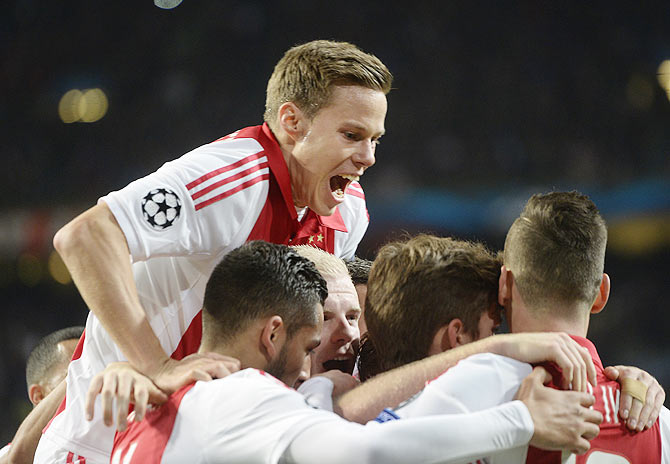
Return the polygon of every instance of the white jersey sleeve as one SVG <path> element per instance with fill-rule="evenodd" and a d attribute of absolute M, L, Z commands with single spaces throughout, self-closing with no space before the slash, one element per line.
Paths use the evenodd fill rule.
<path fill-rule="evenodd" d="M 341 204 L 338 208 L 348 232 L 335 231 L 335 247 L 334 254 L 342 259 L 349 260 L 353 259 L 357 248 L 365 233 L 369 224 L 369 218 L 364 194 L 361 185 L 357 182 L 353 182 L 347 189 L 345 198 L 345 202 Z"/>
<path fill-rule="evenodd" d="M 662 406 L 659 416 L 659 422 L 661 438 L 661 464 L 670 464 L 670 410 Z"/>
<path fill-rule="evenodd" d="M 304 396 L 307 403 L 311 406 L 320 409 L 331 411 L 333 410 L 332 396 L 334 385 L 331 380 L 323 376 L 315 376 L 303 382 L 297 390 L 300 393 Z"/>
<path fill-rule="evenodd" d="M 381 424 L 372 422 L 364 426 L 343 421 L 315 424 L 302 430 L 291 443 L 280 462 L 301 464 L 305 463 L 334 464 L 353 462 L 366 464 L 445 463 L 461 463 L 502 448 L 514 448 L 528 443 L 533 433 L 532 418 L 523 403 L 516 401 L 498 407 L 471 414 L 442 415 L 389 422 Z"/>
<path fill-rule="evenodd" d="M 131 183 L 127 186 L 100 199 L 108 205 L 118 222 L 127 240 L 134 261 L 144 260 L 150 257 L 208 254 L 218 254 L 238 246 L 245 242 L 263 207 L 267 197 L 270 173 L 266 156 L 261 145 L 253 138 L 220 140 L 200 147 L 171 162 L 165 164 L 155 172 Z"/>
<path fill-rule="evenodd" d="M 471 356 L 461 361 L 436 379 L 428 383 L 424 390 L 410 400 L 399 407 L 395 412 L 399 417 L 418 417 L 433 414 L 477 411 L 498 405 L 508 401 L 512 401 L 522 380 L 531 373 L 532 369 L 530 365 L 513 359 L 489 353 L 483 353 Z"/>

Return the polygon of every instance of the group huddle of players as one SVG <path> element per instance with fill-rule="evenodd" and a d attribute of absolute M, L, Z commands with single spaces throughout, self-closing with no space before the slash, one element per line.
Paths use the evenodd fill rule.
<path fill-rule="evenodd" d="M 344 42 L 314 41 L 289 49 L 277 64 L 268 82 L 264 125 L 245 128 L 196 149 L 108 196 L 58 231 L 53 241 L 91 312 L 69 366 L 66 380 L 29 415 L 24 430 L 43 430 L 33 458 L 35 463 L 237 462 L 241 463 L 444 462 L 670 462 L 670 417 L 663 405 L 665 394 L 651 376 L 633 367 L 604 368 L 587 334 L 590 314 L 602 311 L 609 296 L 610 281 L 604 269 L 607 228 L 594 203 L 578 192 L 556 192 L 533 196 L 508 232 L 503 253 L 492 253 L 482 244 L 426 235 L 387 244 L 380 249 L 368 273 L 354 254 L 369 222 L 360 176 L 375 162 L 375 149 L 382 135 L 392 76 L 380 59 Z M 504 312 L 512 334 L 492 336 Z M 18 434 L 8 458 L 30 448 Z M 347 266 L 364 270 L 355 287 Z"/>

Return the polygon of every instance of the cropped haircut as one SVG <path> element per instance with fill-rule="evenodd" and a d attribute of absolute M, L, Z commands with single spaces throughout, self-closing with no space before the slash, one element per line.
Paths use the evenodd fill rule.
<path fill-rule="evenodd" d="M 348 270 L 354 284 L 355 285 L 367 285 L 372 264 L 372 261 L 371 261 L 357 257 L 354 257 L 354 259 L 350 261 L 345 261 Z"/>
<path fill-rule="evenodd" d="M 309 119 L 313 118 L 320 109 L 328 105 L 334 86 L 341 85 L 354 85 L 381 91 L 386 94 L 391 90 L 392 76 L 386 66 L 375 56 L 364 52 L 354 45 L 346 42 L 338 42 L 323 40 L 316 40 L 293 47 L 286 52 L 276 65 L 267 85 L 266 98 L 265 120 L 274 130 L 278 111 L 281 105 L 289 101 L 295 103 L 306 115 Z"/>
<path fill-rule="evenodd" d="M 308 245 L 297 245 L 292 247 L 299 255 L 313 262 L 318 271 L 327 281 L 329 277 L 333 278 L 342 277 L 348 277 L 349 273 L 343 260 L 330 253 L 318 248 Z"/>
<path fill-rule="evenodd" d="M 293 250 L 286 246 L 259 241 L 252 241 L 228 253 L 214 269 L 205 289 L 203 315 L 206 322 L 203 327 L 209 337 L 214 336 L 217 340 L 228 342 L 257 319 L 278 315 L 282 317 L 289 339 L 301 328 L 307 326 L 315 326 L 318 322 L 317 304 L 323 304 L 328 294 L 326 283 L 311 261 L 300 256 Z"/>
<path fill-rule="evenodd" d="M 531 308 L 557 308 L 578 303 L 593 304 L 602 279 L 607 238 L 606 224 L 595 205 L 587 196 L 575 191 L 532 195 L 520 216 L 515 220 L 505 238 L 504 261 L 507 268 L 512 271 L 516 285 L 525 303 Z"/>
<path fill-rule="evenodd" d="M 465 330 L 477 337 L 479 318 L 496 303 L 501 263 L 501 258 L 487 249 L 483 244 L 425 235 L 419 235 L 406 241 L 389 243 L 381 248 L 372 266 L 368 287 L 366 306 L 366 320 L 369 336 L 379 361 L 380 370 L 385 371 L 426 357 L 434 336 L 438 329 L 457 317 L 463 322 Z"/>
<path fill-rule="evenodd" d="M 64 362 L 70 361 L 64 358 L 57 348 L 58 344 L 64 341 L 73 339 L 78 340 L 81 336 L 84 330 L 84 326 L 73 326 L 56 331 L 42 338 L 30 353 L 26 365 L 26 382 L 28 387 L 34 384 L 38 384 L 42 385 L 52 374 L 52 369 Z"/>

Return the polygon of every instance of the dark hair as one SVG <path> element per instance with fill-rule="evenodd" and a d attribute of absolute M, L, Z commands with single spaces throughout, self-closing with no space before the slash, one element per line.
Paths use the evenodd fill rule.
<path fill-rule="evenodd" d="M 457 318 L 462 320 L 466 331 L 478 337 L 478 321 L 482 314 L 490 309 L 496 302 L 501 263 L 500 257 L 488 250 L 483 244 L 425 235 L 420 235 L 403 242 L 389 243 L 381 248 L 372 266 L 368 288 L 365 314 L 369 337 L 376 352 L 380 369 L 385 371 L 426 357 L 436 331 L 442 326 Z"/>
<path fill-rule="evenodd" d="M 557 308 L 577 302 L 593 303 L 602 279 L 607 238 L 607 231 L 605 223 L 594 203 L 585 195 L 575 191 L 532 195 L 523 211 L 510 228 L 505 243 L 504 262 L 514 276 L 515 282 L 524 301 L 530 307 L 549 306 Z"/>
<path fill-rule="evenodd" d="M 62 362 L 69 361 L 69 359 L 64 359 L 59 353 L 57 346 L 60 342 L 73 339 L 79 340 L 84 330 L 84 326 L 74 326 L 58 330 L 42 338 L 33 349 L 28 357 L 26 365 L 26 382 L 28 387 L 33 384 L 40 384 L 45 381 L 54 367 Z"/>
<path fill-rule="evenodd" d="M 208 321 L 204 326 L 210 335 L 228 341 L 255 320 L 277 314 L 282 317 L 289 337 L 302 327 L 317 325 L 319 316 L 315 310 L 317 304 L 323 304 L 327 296 L 327 284 L 311 262 L 286 246 L 259 241 L 252 241 L 234 250 L 225 256 L 215 268 L 210 277 L 205 290 L 203 316 Z M 211 324 L 215 325 L 213 333 L 207 326 Z"/>
<path fill-rule="evenodd" d="M 345 261 L 348 270 L 354 284 L 355 285 L 364 284 L 362 285 L 367 285 L 370 271 L 372 265 L 372 261 L 360 258 L 356 256 L 353 260 L 349 261 Z"/>

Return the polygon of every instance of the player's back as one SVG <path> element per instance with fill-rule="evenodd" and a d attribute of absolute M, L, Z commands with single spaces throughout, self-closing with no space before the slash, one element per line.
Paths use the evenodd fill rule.
<path fill-rule="evenodd" d="M 589 393 L 594 394 L 595 400 L 594 408 L 603 414 L 603 421 L 600 426 L 600 433 L 591 442 L 591 449 L 585 455 L 562 454 L 558 452 L 548 452 L 529 447 L 526 463 L 533 464 L 545 463 L 590 464 L 598 464 L 602 463 L 613 464 L 645 464 L 670 463 L 670 413 L 664 407 L 659 418 L 651 428 L 642 432 L 634 433 L 629 431 L 625 423 L 618 415 L 621 392 L 619 383 L 608 379 L 604 374 L 603 367 L 594 347 L 586 345 L 592 355 L 597 372 L 597 387 L 587 386 Z M 554 378 L 554 388 L 559 374 L 553 366 L 547 366 Z"/>
<path fill-rule="evenodd" d="M 184 387 L 171 395 L 167 403 L 149 412 L 142 422 L 131 422 L 125 432 L 117 434 L 112 452 L 112 463 L 125 463 L 132 464 L 221 462 L 236 463 L 276 463 L 292 440 L 302 431 L 316 422 L 325 420 L 342 421 L 332 413 L 314 409 L 307 404 L 303 396 L 268 374 L 255 369 L 245 369 L 227 377 L 209 382 L 200 382 Z"/>

